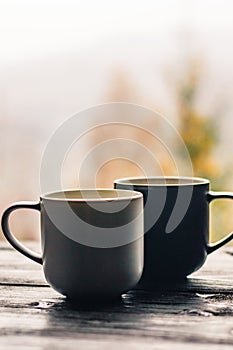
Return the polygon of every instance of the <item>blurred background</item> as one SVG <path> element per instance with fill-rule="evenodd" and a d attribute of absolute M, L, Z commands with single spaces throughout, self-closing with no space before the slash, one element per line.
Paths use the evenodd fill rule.
<path fill-rule="evenodd" d="M 125 0 L 111 1 L 31 0 L 0 0 L 0 157 L 0 213 L 13 202 L 21 200 L 37 200 L 40 193 L 40 164 L 43 152 L 52 134 L 58 126 L 77 111 L 98 104 L 115 101 L 136 103 L 160 112 L 170 120 L 183 137 L 191 156 L 195 175 L 211 178 L 213 190 L 233 190 L 232 158 L 233 148 L 232 130 L 233 100 L 233 23 L 232 19 L 233 2 L 229 0 L 191 0 L 135 1 Z M 228 201 L 220 201 L 213 205 L 211 224 L 213 241 L 220 238 L 233 228 L 233 205 Z M 39 222 L 38 213 L 22 211 L 12 216 L 11 227 L 19 239 L 39 239 Z M 141 174 L 135 165 L 125 161 L 114 161 L 102 167 L 97 175 L 97 186 L 110 186 L 115 175 L 122 177 Z M 173 170 L 164 158 L 163 170 L 166 175 L 173 175 Z M 145 135 L 136 132 L 135 139 L 142 143 Z M 77 167 L 80 149 L 74 152 Z M 67 187 L 74 187 L 73 181 L 66 181 Z M 67 166 L 67 175 L 74 170 Z M 96 141 L 101 136 L 95 135 Z"/>

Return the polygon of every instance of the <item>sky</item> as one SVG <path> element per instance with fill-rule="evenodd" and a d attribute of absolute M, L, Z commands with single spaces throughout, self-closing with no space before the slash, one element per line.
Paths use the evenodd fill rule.
<path fill-rule="evenodd" d="M 169 88 L 169 82 L 164 79 L 164 71 L 168 70 L 182 74 L 182 64 L 178 65 L 182 55 L 198 55 L 203 58 L 206 70 L 204 76 L 203 92 L 199 102 L 204 113 L 212 113 L 216 100 L 232 101 L 233 63 L 233 47 L 231 43 L 233 35 L 233 2 L 229 0 L 166 0 L 160 1 L 150 0 L 140 1 L 126 0 L 112 1 L 100 0 L 96 1 L 46 0 L 0 0 L 0 110 L 12 123 L 21 122 L 37 125 L 44 123 L 43 128 L 49 132 L 65 119 L 80 109 L 104 102 L 113 70 L 120 65 L 127 72 L 144 104 L 153 102 L 155 107 L 172 119 L 173 105 L 170 110 L 168 101 L 173 93 Z M 227 132 L 226 140 L 230 143 L 231 137 L 228 126 L 233 105 L 223 124 L 223 132 Z M 47 125 L 51 122 L 51 128 Z"/>
<path fill-rule="evenodd" d="M 156 1 L 150 0 L 144 1 L 122 0 L 114 1 L 100 0 L 96 1 L 46 0 L 0 0 L 0 31 L 1 53 L 0 64 L 4 65 L 10 62 L 29 58 L 34 55 L 41 55 L 69 48 L 84 48 L 105 40 L 117 38 L 150 36 L 157 31 L 165 32 L 191 25 L 192 30 L 205 34 L 206 29 L 217 35 L 216 41 L 221 32 L 232 32 L 232 18 L 233 2 L 229 0 L 207 0 L 203 1 L 197 0 L 170 0 Z"/>

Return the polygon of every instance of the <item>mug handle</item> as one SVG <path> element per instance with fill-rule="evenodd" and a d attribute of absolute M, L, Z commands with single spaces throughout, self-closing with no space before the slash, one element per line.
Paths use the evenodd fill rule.
<path fill-rule="evenodd" d="M 231 232 L 225 237 L 219 241 L 215 243 L 207 245 L 207 254 L 209 254 L 213 252 L 224 245 L 229 242 L 233 239 L 233 232 Z M 207 194 L 207 199 L 210 204 L 213 200 L 224 198 L 233 199 L 233 192 L 225 192 L 209 191 Z"/>
<path fill-rule="evenodd" d="M 41 210 L 40 203 L 41 202 L 19 202 L 15 203 L 5 210 L 2 216 L 1 224 L 2 226 L 2 230 L 4 235 L 8 241 L 14 248 L 27 257 L 40 264 L 42 264 L 42 260 L 41 256 L 37 253 L 32 251 L 20 243 L 11 232 L 9 228 L 9 217 L 12 212 L 17 209 L 28 208 L 28 209 L 32 209 L 40 211 Z"/>

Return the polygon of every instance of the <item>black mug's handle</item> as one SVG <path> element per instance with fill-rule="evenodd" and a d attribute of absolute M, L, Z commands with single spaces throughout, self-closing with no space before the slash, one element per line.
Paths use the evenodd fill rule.
<path fill-rule="evenodd" d="M 4 235 L 8 241 L 14 248 L 27 257 L 40 264 L 42 264 L 42 260 L 41 256 L 37 253 L 32 251 L 20 243 L 11 232 L 9 228 L 9 217 L 12 212 L 17 209 L 28 208 L 28 209 L 32 209 L 40 211 L 40 202 L 17 202 L 19 203 L 15 203 L 8 208 L 7 208 L 3 214 L 1 223 L 2 227 L 2 230 Z"/>
<path fill-rule="evenodd" d="M 207 245 L 207 253 L 209 254 L 213 252 L 224 245 L 229 242 L 233 239 L 233 232 L 232 232 L 219 241 L 215 243 Z M 209 191 L 207 195 L 207 199 L 209 203 L 217 199 L 224 198 L 233 199 L 233 193 L 231 192 L 223 192 Z"/>

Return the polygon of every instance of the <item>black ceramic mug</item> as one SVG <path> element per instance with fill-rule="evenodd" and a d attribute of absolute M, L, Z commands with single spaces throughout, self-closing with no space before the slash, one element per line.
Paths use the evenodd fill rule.
<path fill-rule="evenodd" d="M 233 193 L 227 192 L 215 192 L 209 190 L 210 181 L 206 179 L 187 177 L 151 177 L 147 178 L 131 178 L 119 179 L 114 181 L 114 187 L 118 189 L 125 189 L 135 190 L 143 193 L 144 201 L 144 231 L 145 235 L 144 250 L 144 271 L 139 286 L 144 287 L 156 284 L 157 280 L 171 281 L 183 279 L 187 276 L 200 268 L 204 263 L 208 254 L 213 252 L 228 242 L 233 238 L 233 233 L 231 233 L 219 242 L 212 244 L 209 243 L 209 205 L 213 200 L 221 198 L 229 198 L 233 199 Z"/>
<path fill-rule="evenodd" d="M 87 189 L 83 190 L 69 190 L 41 195 L 39 202 L 19 202 L 12 205 L 2 214 L 2 229 L 6 238 L 13 247 L 24 255 L 43 266 L 44 274 L 47 281 L 55 290 L 68 297 L 74 299 L 96 298 L 113 299 L 133 288 L 138 282 L 141 276 L 143 268 L 143 199 L 141 193 L 109 189 Z M 9 217 L 12 212 L 21 208 L 33 209 L 40 212 L 41 222 L 41 246 L 42 254 L 40 255 L 30 250 L 19 242 L 11 232 L 9 226 Z"/>

